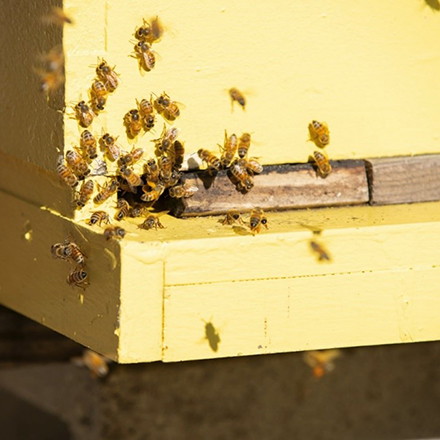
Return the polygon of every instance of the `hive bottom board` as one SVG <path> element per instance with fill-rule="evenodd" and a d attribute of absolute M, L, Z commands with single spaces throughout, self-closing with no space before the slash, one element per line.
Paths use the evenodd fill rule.
<path fill-rule="evenodd" d="M 0 303 L 17 311 L 121 363 L 186 360 L 365 345 L 434 340 L 440 338 L 440 202 L 374 207 L 365 206 L 268 213 L 269 230 L 253 237 L 245 227 L 222 226 L 216 217 L 178 219 L 166 216 L 161 219 L 166 229 L 155 231 L 140 231 L 133 220 L 122 223 L 128 234 L 122 242 L 106 242 L 100 229 L 78 224 L 51 211 L 0 192 L 0 203 L 6 207 L 1 218 Z M 85 291 L 67 286 L 66 279 L 70 269 L 69 263 L 51 258 L 51 244 L 63 241 L 70 234 L 86 255 L 90 284 Z M 319 262 L 308 245 L 312 238 L 322 243 L 332 256 L 332 262 Z M 323 230 L 319 236 L 312 233 L 317 230 Z"/>

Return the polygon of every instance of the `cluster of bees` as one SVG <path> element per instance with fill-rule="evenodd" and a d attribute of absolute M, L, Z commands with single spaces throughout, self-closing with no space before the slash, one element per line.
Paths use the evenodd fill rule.
<path fill-rule="evenodd" d="M 330 143 L 330 136 L 328 127 L 326 123 L 313 120 L 309 125 L 310 140 L 314 142 L 317 147 L 321 148 L 321 151 L 314 150 L 311 160 L 316 164 L 319 173 L 321 177 L 325 178 L 331 173 L 332 169 L 327 154 L 322 150 Z"/>

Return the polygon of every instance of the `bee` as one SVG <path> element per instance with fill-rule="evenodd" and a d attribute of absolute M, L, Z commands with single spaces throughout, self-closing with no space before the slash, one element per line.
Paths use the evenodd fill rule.
<path fill-rule="evenodd" d="M 156 17 L 152 18 L 151 21 L 151 39 L 152 39 L 151 43 L 155 42 L 159 42 L 164 33 L 164 29 L 157 15 Z"/>
<path fill-rule="evenodd" d="M 65 155 L 67 163 L 73 171 L 79 178 L 83 178 L 89 174 L 90 174 L 90 170 L 88 165 L 82 156 L 77 148 L 74 148 L 74 150 L 68 150 Z"/>
<path fill-rule="evenodd" d="M 150 130 L 154 127 L 155 121 L 154 108 L 152 103 L 152 99 L 150 96 L 150 101 L 146 100 L 147 99 L 142 99 L 141 102 L 136 101 L 137 103 L 138 109 L 140 114 L 141 114 L 144 127 L 145 131 L 149 131 Z"/>
<path fill-rule="evenodd" d="M 145 151 L 141 148 L 136 148 L 135 150 L 134 146 L 130 153 L 124 154 L 126 155 L 121 155 L 118 160 L 118 165 L 121 167 L 126 166 L 130 166 L 138 162 L 142 157 Z"/>
<path fill-rule="evenodd" d="M 234 209 L 230 209 L 227 213 L 225 217 L 221 223 L 224 225 L 231 225 L 236 221 L 241 224 L 244 224 L 241 215 L 239 211 Z"/>
<path fill-rule="evenodd" d="M 231 99 L 232 106 L 234 102 L 238 102 L 239 106 L 240 104 L 244 111 L 245 110 L 246 102 L 246 100 L 243 94 L 236 88 L 232 88 L 229 90 L 229 94 Z"/>
<path fill-rule="evenodd" d="M 178 171 L 181 167 L 184 159 L 184 155 L 185 151 L 184 146 L 180 141 L 176 140 L 175 140 L 170 151 L 169 150 L 169 155 L 173 164 L 173 168 Z"/>
<path fill-rule="evenodd" d="M 134 35 L 137 40 L 149 43 L 150 44 L 160 41 L 161 38 L 164 32 L 164 29 L 158 17 L 157 16 L 151 19 L 151 24 L 143 20 L 143 26 L 137 28 Z"/>
<path fill-rule="evenodd" d="M 166 120 L 172 122 L 180 115 L 180 111 L 179 106 L 177 102 L 171 100 L 169 96 L 164 92 L 161 96 L 154 101 L 154 106 L 158 113 L 162 115 Z"/>
<path fill-rule="evenodd" d="M 132 169 L 124 166 L 120 168 L 121 175 L 126 181 L 130 188 L 131 188 L 132 192 L 135 192 L 135 187 L 139 186 L 143 184 L 141 177 L 135 173 Z"/>
<path fill-rule="evenodd" d="M 67 242 L 63 243 L 57 243 L 51 246 L 51 252 L 54 259 L 59 259 L 67 261 L 69 261 L 71 256 L 72 249 L 68 246 L 66 244 Z"/>
<path fill-rule="evenodd" d="M 153 185 L 153 187 L 150 183 L 149 185 L 144 185 L 141 190 L 145 193 L 140 197 L 142 201 L 147 202 L 153 202 L 159 199 L 166 187 L 162 182 L 158 182 L 158 183 Z"/>
<path fill-rule="evenodd" d="M 104 237 L 105 237 L 107 241 L 114 239 L 119 240 L 125 237 L 126 232 L 123 228 L 116 226 L 108 226 L 104 231 Z"/>
<path fill-rule="evenodd" d="M 237 140 L 237 136 L 233 133 L 229 138 L 227 135 L 227 131 L 225 130 L 224 144 L 222 148 L 220 145 L 220 147 L 222 154 L 220 160 L 223 167 L 227 168 L 231 163 L 237 150 L 238 145 Z"/>
<path fill-rule="evenodd" d="M 169 189 L 169 193 L 170 197 L 177 198 L 188 198 L 192 196 L 198 191 L 198 187 L 196 186 L 189 186 L 189 187 L 183 184 L 184 185 L 177 185 L 170 188 Z"/>
<path fill-rule="evenodd" d="M 108 213 L 104 211 L 97 211 L 93 212 L 90 218 L 86 223 L 92 226 L 96 224 L 97 223 L 100 227 L 103 221 L 106 225 L 110 223 L 110 218 Z"/>
<path fill-rule="evenodd" d="M 167 130 L 165 124 L 160 138 L 158 139 L 153 140 L 155 143 L 157 150 L 162 154 L 167 152 L 170 147 L 171 147 L 173 142 L 176 140 L 179 133 L 178 129 L 174 127 L 172 127 Z"/>
<path fill-rule="evenodd" d="M 42 71 L 36 71 L 40 77 L 40 91 L 48 95 L 58 89 L 64 82 L 64 74 L 59 71 L 48 72 Z"/>
<path fill-rule="evenodd" d="M 99 80 L 95 80 L 92 84 L 90 91 L 92 108 L 95 113 L 104 110 L 108 95 L 108 92 L 103 82 Z"/>
<path fill-rule="evenodd" d="M 94 198 L 93 200 L 95 204 L 101 204 L 111 197 L 111 196 L 117 192 L 119 185 L 117 180 L 116 179 L 112 179 L 109 183 L 108 181 L 102 186 L 101 187 L 98 183 L 98 193 Z"/>
<path fill-rule="evenodd" d="M 256 174 L 260 174 L 263 170 L 263 166 L 260 164 L 256 158 L 251 158 L 247 160 L 243 159 L 242 159 L 238 162 L 244 161 L 244 165 L 249 173 Z"/>
<path fill-rule="evenodd" d="M 124 124 L 126 128 L 128 137 L 133 139 L 134 138 L 139 135 L 142 129 L 142 121 L 138 110 L 137 109 L 133 109 L 131 110 L 125 114 L 124 119 Z"/>
<path fill-rule="evenodd" d="M 105 133 L 99 140 L 99 143 L 101 150 L 105 151 L 106 156 L 112 161 L 116 161 L 120 156 L 121 152 L 119 146 L 115 143 L 117 138 L 112 137 L 109 133 Z"/>
<path fill-rule="evenodd" d="M 330 141 L 329 130 L 327 124 L 324 122 L 320 122 L 313 120 L 308 126 L 311 139 L 317 146 L 323 148 L 328 145 Z"/>
<path fill-rule="evenodd" d="M 204 149 L 199 149 L 197 155 L 204 161 L 205 161 L 208 167 L 208 172 L 210 173 L 213 171 L 218 171 L 221 167 L 221 162 L 219 158 L 209 151 Z"/>
<path fill-rule="evenodd" d="M 87 130 L 85 130 L 81 133 L 80 140 L 80 147 L 83 154 L 85 156 L 90 159 L 94 159 L 98 157 L 97 150 L 97 143 L 95 138 L 91 132 Z"/>
<path fill-rule="evenodd" d="M 150 159 L 149 159 L 145 167 L 144 171 L 146 175 L 146 179 L 148 184 L 155 184 L 158 182 L 159 178 L 159 173 L 160 171 L 155 159 L 154 158 Z"/>
<path fill-rule="evenodd" d="M 312 251 L 316 253 L 318 258 L 318 261 L 331 261 L 331 257 L 327 250 L 319 243 L 315 240 L 311 240 L 310 242 L 310 246 L 312 250 Z"/>
<path fill-rule="evenodd" d="M 144 221 L 144 222 L 139 225 L 138 224 L 138 228 L 146 230 L 153 229 L 153 228 L 157 230 L 159 228 L 163 229 L 164 228 L 165 228 L 161 223 L 158 217 L 152 214 L 149 214 Z"/>
<path fill-rule="evenodd" d="M 84 284 L 88 284 L 86 281 L 88 274 L 81 268 L 77 269 L 75 269 L 70 272 L 67 278 L 67 282 L 69 285 L 79 287 L 85 290 Z"/>
<path fill-rule="evenodd" d="M 243 133 L 239 140 L 238 145 L 238 157 L 243 158 L 247 156 L 249 148 L 250 148 L 251 136 L 249 133 Z"/>
<path fill-rule="evenodd" d="M 62 8 L 58 7 L 53 7 L 50 13 L 43 17 L 43 21 L 52 24 L 62 27 L 65 24 L 72 24 L 74 23 L 72 19 L 64 12 Z"/>
<path fill-rule="evenodd" d="M 140 217 L 145 211 L 146 207 L 143 205 L 139 204 L 135 204 L 130 210 L 129 215 L 130 217 L 135 218 Z"/>
<path fill-rule="evenodd" d="M 99 65 L 97 66 L 96 71 L 98 78 L 104 82 L 106 89 L 110 92 L 114 92 L 118 86 L 120 81 L 118 76 L 114 70 L 114 66 L 112 69 L 109 65 L 103 58 Z"/>
<path fill-rule="evenodd" d="M 95 378 L 102 378 L 106 377 L 109 373 L 109 369 L 108 365 L 111 361 L 103 356 L 89 349 L 85 349 L 81 357 L 72 358 L 72 363 L 78 366 L 82 367 L 84 366 L 89 369 L 92 377 Z"/>
<path fill-rule="evenodd" d="M 303 353 L 303 358 L 306 364 L 310 366 L 313 370 L 313 375 L 317 378 L 323 377 L 326 373 L 331 372 L 334 368 L 334 363 L 333 361 L 341 355 L 341 351 L 337 349 L 330 349 L 332 350 L 310 351 Z"/>
<path fill-rule="evenodd" d="M 237 182 L 237 189 L 240 191 L 249 191 L 254 185 L 253 179 L 249 174 L 244 166 L 240 162 L 236 160 L 232 164 L 229 169 L 232 176 Z"/>
<path fill-rule="evenodd" d="M 95 114 L 85 102 L 86 101 L 81 101 L 73 107 L 75 112 L 75 116 L 81 126 L 85 128 L 89 127 L 92 123 L 96 115 Z"/>
<path fill-rule="evenodd" d="M 131 209 L 129 204 L 125 199 L 121 198 L 122 199 L 118 199 L 117 204 L 118 211 L 116 212 L 115 217 L 114 215 L 115 220 L 119 221 L 126 217 L 130 214 Z"/>
<path fill-rule="evenodd" d="M 170 158 L 164 156 L 160 158 L 159 159 L 159 170 L 160 168 L 159 175 L 160 178 L 164 183 L 169 181 L 172 177 L 172 171 L 173 171 L 172 167 L 172 163 Z"/>
<path fill-rule="evenodd" d="M 313 158 L 318 168 L 319 172 L 324 179 L 326 177 L 331 173 L 332 169 L 327 156 L 323 152 L 315 151 L 314 150 L 313 157 Z"/>
<path fill-rule="evenodd" d="M 51 249 L 53 257 L 55 258 L 73 262 L 78 266 L 83 266 L 85 263 L 85 255 L 81 251 L 78 245 L 72 241 L 67 237 L 63 243 L 59 243 L 52 245 Z"/>
<path fill-rule="evenodd" d="M 250 220 L 250 229 L 253 234 L 254 235 L 260 232 L 262 224 L 267 230 L 268 228 L 267 224 L 268 222 L 266 217 L 264 214 L 263 210 L 259 209 L 255 209 L 251 211 Z"/>
<path fill-rule="evenodd" d="M 155 66 L 156 61 L 154 52 L 151 48 L 145 41 L 140 41 L 134 46 L 134 50 L 139 63 L 139 66 L 143 69 L 148 72 L 152 70 Z"/>
<path fill-rule="evenodd" d="M 47 67 L 47 71 L 52 72 L 62 72 L 64 68 L 65 63 L 65 59 L 63 50 L 62 46 L 58 45 L 53 48 L 46 54 L 42 57 L 44 62 Z"/>
<path fill-rule="evenodd" d="M 59 176 L 63 179 L 66 184 L 73 188 L 78 185 L 78 179 L 77 177 L 70 168 L 66 165 L 64 161 L 63 156 L 60 156 L 60 159 L 57 165 L 57 172 Z"/>
<path fill-rule="evenodd" d="M 94 184 L 93 180 L 90 180 L 83 182 L 76 199 L 76 204 L 79 209 L 83 208 L 91 198 L 94 188 Z"/>

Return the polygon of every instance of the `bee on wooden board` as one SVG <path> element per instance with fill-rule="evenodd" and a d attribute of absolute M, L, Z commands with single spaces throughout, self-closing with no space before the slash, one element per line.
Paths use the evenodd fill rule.
<path fill-rule="evenodd" d="M 85 128 L 89 127 L 92 123 L 96 115 L 95 114 L 91 109 L 85 102 L 86 101 L 81 101 L 73 107 L 75 113 L 75 117 L 81 126 Z"/>
<path fill-rule="evenodd" d="M 97 143 L 95 138 L 91 132 L 87 130 L 85 130 L 81 133 L 80 138 L 80 147 L 82 152 L 85 157 L 92 160 L 96 158 L 97 158 L 98 154 L 97 153 Z"/>
<path fill-rule="evenodd" d="M 144 130 L 147 131 L 151 130 L 155 126 L 155 121 L 154 108 L 152 102 L 152 96 L 149 101 L 147 99 L 143 99 L 139 102 L 136 100 L 139 112 L 141 114 L 142 120 L 144 126 Z"/>
<path fill-rule="evenodd" d="M 99 113 L 100 111 L 104 110 L 108 96 L 108 92 L 104 83 L 99 80 L 95 80 L 92 84 L 90 91 L 91 101 L 90 100 L 92 109 L 95 113 Z"/>
<path fill-rule="evenodd" d="M 53 257 L 59 259 L 72 262 L 79 266 L 83 266 L 85 263 L 85 255 L 81 251 L 78 245 L 74 243 L 69 237 L 65 239 L 64 243 L 57 243 L 51 246 L 51 250 Z"/>
<path fill-rule="evenodd" d="M 233 177 L 236 182 L 237 190 L 246 192 L 252 189 L 254 185 L 253 177 L 247 172 L 245 165 L 238 160 L 235 160 L 230 167 L 229 171 Z"/>
<path fill-rule="evenodd" d="M 93 193 L 94 188 L 94 184 L 93 180 L 86 180 L 88 181 L 84 181 L 77 195 L 76 200 L 76 204 L 78 209 L 80 209 L 84 207 L 88 202 L 90 200 Z"/>
<path fill-rule="evenodd" d="M 320 122 L 313 120 L 308 126 L 311 139 L 317 146 L 323 148 L 328 145 L 330 141 L 329 130 L 327 124 L 324 122 Z"/>
<path fill-rule="evenodd" d="M 241 214 L 238 210 L 234 209 L 230 209 L 227 213 L 225 217 L 221 223 L 224 225 L 231 225 L 236 222 L 241 223 L 239 224 L 244 224 L 244 223 L 242 219 Z"/>
<path fill-rule="evenodd" d="M 99 183 L 97 184 L 98 188 L 98 193 L 94 198 L 93 200 L 95 204 L 101 204 L 103 203 L 113 195 L 117 192 L 119 185 L 118 181 L 115 179 L 113 179 L 109 182 L 105 182 L 104 186 L 99 185 Z"/>
<path fill-rule="evenodd" d="M 114 71 L 114 67 L 112 68 L 103 58 L 99 63 L 99 64 L 96 68 L 96 73 L 98 77 L 104 84 L 106 88 L 109 92 L 114 92 L 117 88 L 119 84 L 120 80 L 118 74 Z"/>
<path fill-rule="evenodd" d="M 231 100 L 232 107 L 235 101 L 236 102 L 245 110 L 246 102 L 246 100 L 242 92 L 240 92 L 237 88 L 233 87 L 234 88 L 229 89 L 229 93 Z"/>
<path fill-rule="evenodd" d="M 208 168 L 208 173 L 211 174 L 213 170 L 214 171 L 219 171 L 221 167 L 221 162 L 219 158 L 209 151 L 204 149 L 199 149 L 197 155 L 207 164 Z"/>
<path fill-rule="evenodd" d="M 116 208 L 118 209 L 114 217 L 115 220 L 120 221 L 124 218 L 130 215 L 131 208 L 129 204 L 125 199 L 121 198 L 122 199 L 118 199 Z"/>
<path fill-rule="evenodd" d="M 165 228 L 162 224 L 157 216 L 153 214 L 149 214 L 144 221 L 144 222 L 138 225 L 138 228 L 146 230 L 149 230 L 154 228 L 156 231 L 159 227 L 161 229 Z"/>
<path fill-rule="evenodd" d="M 250 147 L 251 139 L 251 135 L 248 133 L 243 133 L 239 139 L 238 144 L 238 156 L 241 158 L 245 158 L 247 155 Z"/>
<path fill-rule="evenodd" d="M 99 140 L 99 144 L 102 151 L 104 151 L 108 159 L 112 161 L 116 161 L 120 156 L 121 152 L 120 148 L 116 143 L 117 138 L 115 138 L 108 133 L 105 133 Z"/>
<path fill-rule="evenodd" d="M 78 179 L 77 177 L 71 169 L 65 164 L 64 159 L 62 155 L 60 155 L 60 159 L 58 160 L 57 167 L 57 171 L 58 175 L 62 178 L 64 182 L 72 188 L 76 187 L 78 183 Z"/>
<path fill-rule="evenodd" d="M 173 178 L 173 172 L 172 163 L 171 159 L 165 156 L 161 156 L 163 157 L 160 157 L 158 162 L 159 170 L 159 177 L 165 184 L 169 184 L 170 182 Z"/>
<path fill-rule="evenodd" d="M 151 158 L 147 162 L 144 167 L 144 172 L 146 176 L 146 180 L 149 185 L 158 183 L 159 177 L 159 173 L 160 171 L 157 163 L 155 159 Z"/>
<path fill-rule="evenodd" d="M 244 161 L 244 165 L 249 173 L 255 174 L 259 174 L 263 171 L 263 167 L 258 161 L 256 158 L 251 158 L 247 160 L 246 159 L 242 159 L 238 162 Z"/>
<path fill-rule="evenodd" d="M 124 119 L 124 125 L 125 125 L 128 137 L 132 139 L 139 135 L 142 129 L 142 120 L 138 110 L 137 109 L 133 109 L 125 114 Z"/>
<path fill-rule="evenodd" d="M 134 35 L 137 40 L 151 44 L 156 43 L 154 42 L 159 42 L 162 37 L 164 33 L 164 28 L 160 21 L 157 15 L 148 22 L 144 18 L 142 27 L 137 28 Z"/>
<path fill-rule="evenodd" d="M 129 216 L 132 218 L 136 218 L 142 216 L 144 213 L 147 207 L 141 204 L 136 204 L 130 208 Z"/>
<path fill-rule="evenodd" d="M 314 151 L 313 156 L 313 158 L 318 168 L 319 174 L 324 178 L 328 176 L 331 173 L 332 169 L 331 165 L 326 154 L 323 152 L 318 151 Z"/>
<path fill-rule="evenodd" d="M 90 171 L 88 164 L 81 155 L 81 151 L 75 147 L 74 150 L 68 150 L 65 155 L 67 164 L 69 165 L 72 170 L 77 176 L 77 177 L 81 179 L 88 175 Z"/>
<path fill-rule="evenodd" d="M 260 232 L 261 231 L 261 227 L 263 226 L 267 229 L 268 229 L 267 222 L 268 224 L 267 218 L 264 213 L 263 210 L 259 209 L 255 209 L 251 211 L 250 220 L 250 229 L 253 235 Z"/>
<path fill-rule="evenodd" d="M 158 183 L 152 186 L 151 182 L 150 184 L 142 186 L 142 191 L 145 193 L 140 197 L 142 201 L 147 202 L 153 202 L 159 199 L 159 198 L 163 193 L 165 191 L 166 187 L 162 182 L 158 182 Z"/>
<path fill-rule="evenodd" d="M 123 228 L 116 226 L 108 226 L 104 231 L 104 237 L 105 237 L 107 241 L 112 240 L 119 240 L 125 237 L 126 232 Z"/>
<path fill-rule="evenodd" d="M 184 184 L 182 185 L 177 185 L 169 188 L 169 193 L 170 197 L 177 198 L 187 198 L 191 197 L 198 191 L 198 187 L 193 185 L 194 186 L 188 186 Z"/>
<path fill-rule="evenodd" d="M 323 261 L 331 261 L 331 257 L 328 251 L 324 248 L 322 244 L 321 244 L 315 240 L 310 240 L 310 246 L 312 250 L 317 256 L 318 261 L 322 262 Z"/>
<path fill-rule="evenodd" d="M 234 134 L 228 137 L 226 129 L 225 131 L 224 144 L 220 148 L 222 154 L 220 160 L 223 168 L 227 168 L 231 163 L 234 157 L 237 150 L 238 144 L 237 136 Z"/>
<path fill-rule="evenodd" d="M 87 224 L 91 225 L 92 226 L 97 224 L 99 227 L 104 221 L 105 225 L 110 223 L 110 218 L 108 213 L 104 211 L 96 211 L 92 213 L 91 217 L 87 220 Z"/>
<path fill-rule="evenodd" d="M 56 25 L 61 27 L 66 24 L 72 24 L 74 23 L 71 17 L 70 17 L 64 12 L 62 8 L 58 7 L 52 7 L 51 12 L 43 17 L 43 21 L 47 23 Z"/>
<path fill-rule="evenodd" d="M 79 287 L 85 290 L 85 286 L 83 285 L 87 285 L 90 284 L 86 281 L 88 276 L 87 272 L 83 269 L 81 268 L 77 268 L 79 269 L 75 269 L 70 272 L 67 278 L 67 282 L 70 286 L 74 286 Z"/>
<path fill-rule="evenodd" d="M 152 140 L 155 144 L 156 148 L 158 152 L 158 155 L 166 153 L 171 147 L 173 142 L 177 139 L 179 132 L 177 128 L 171 126 L 168 130 L 164 124 L 164 127 L 160 138 Z"/>
<path fill-rule="evenodd" d="M 131 189 L 131 192 L 136 192 L 135 189 L 138 186 L 142 186 L 143 182 L 140 176 L 135 173 L 131 168 L 125 166 L 120 168 L 121 177 L 125 180 Z"/>
<path fill-rule="evenodd" d="M 171 100 L 169 96 L 165 92 L 157 98 L 154 102 L 154 106 L 157 112 L 163 116 L 167 121 L 171 122 L 175 120 L 180 114 L 180 108 L 179 108 L 182 104 L 176 102 Z"/>
<path fill-rule="evenodd" d="M 134 47 L 135 54 L 139 64 L 139 67 L 148 72 L 154 69 L 156 60 L 155 53 L 147 43 L 140 40 Z"/>
<path fill-rule="evenodd" d="M 175 140 L 170 151 L 169 152 L 169 156 L 173 164 L 173 168 L 176 170 L 180 169 L 183 163 L 184 159 L 184 155 L 185 151 L 184 146 L 180 141 L 176 140 Z"/>
<path fill-rule="evenodd" d="M 135 148 L 133 147 L 130 153 L 125 154 L 120 156 L 118 160 L 118 164 L 120 167 L 129 166 L 136 164 L 142 157 L 145 151 L 141 148 Z"/>

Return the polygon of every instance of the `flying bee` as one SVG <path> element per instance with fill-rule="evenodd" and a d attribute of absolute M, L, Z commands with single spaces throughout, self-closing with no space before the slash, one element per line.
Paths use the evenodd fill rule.
<path fill-rule="evenodd" d="M 85 349 L 81 357 L 75 357 L 71 359 L 72 363 L 77 366 L 84 367 L 88 368 L 93 378 L 102 378 L 106 377 L 109 373 L 109 368 L 108 364 L 112 361 L 111 360 L 89 349 Z"/>
<path fill-rule="evenodd" d="M 151 184 L 145 185 L 142 187 L 142 191 L 145 193 L 140 197 L 142 201 L 147 202 L 153 202 L 159 199 L 166 187 L 165 186 L 162 182 L 158 182 L 157 184 L 152 186 Z"/>
<path fill-rule="evenodd" d="M 331 173 L 332 169 L 327 156 L 324 152 L 314 151 L 313 156 L 313 158 L 318 168 L 319 172 L 324 179 L 326 177 Z"/>
<path fill-rule="evenodd" d="M 118 86 L 120 81 L 118 75 L 114 70 L 114 66 L 112 69 L 109 65 L 103 58 L 98 66 L 97 65 L 96 71 L 98 78 L 103 81 L 106 88 L 109 92 L 114 92 Z"/>
<path fill-rule="evenodd" d="M 308 351 L 303 354 L 303 358 L 305 362 L 313 369 L 313 375 L 317 378 L 323 377 L 326 373 L 331 372 L 334 368 L 334 360 L 340 356 L 341 356 L 341 351 L 337 349 L 332 349 L 330 350 Z"/>
<path fill-rule="evenodd" d="M 250 229 L 253 234 L 254 235 L 262 230 L 261 229 L 262 225 L 267 229 L 268 229 L 267 223 L 268 223 L 266 216 L 264 214 L 263 210 L 259 209 L 255 209 L 251 211 L 250 220 Z"/>
<path fill-rule="evenodd" d="M 142 120 L 139 113 L 138 109 L 133 109 L 125 114 L 124 119 L 124 125 L 125 125 L 128 137 L 132 139 L 139 135 L 142 129 Z"/>
<path fill-rule="evenodd" d="M 317 146 L 323 148 L 328 145 L 330 141 L 329 130 L 327 124 L 324 122 L 320 122 L 313 120 L 308 126 L 311 139 Z"/>
<path fill-rule="evenodd" d="M 67 163 L 73 171 L 79 179 L 83 178 L 89 174 L 90 174 L 90 170 L 88 165 L 80 153 L 80 151 L 75 146 L 74 150 L 68 150 L 65 155 Z"/>
<path fill-rule="evenodd" d="M 154 101 L 154 106 L 158 113 L 162 115 L 167 121 L 172 122 L 180 115 L 180 111 L 179 106 L 177 102 L 171 100 L 169 96 L 165 92 Z"/>
<path fill-rule="evenodd" d="M 151 28 L 152 42 L 159 42 L 164 32 L 164 28 L 161 23 L 157 15 L 156 17 L 152 18 L 151 21 Z"/>
<path fill-rule="evenodd" d="M 152 70 L 155 66 L 156 59 L 154 51 L 151 48 L 146 42 L 140 41 L 134 46 L 134 49 L 140 68 L 148 72 Z"/>
<path fill-rule="evenodd" d="M 135 173 L 132 169 L 124 166 L 120 168 L 120 172 L 122 177 L 127 183 L 133 192 L 136 192 L 135 189 L 138 186 L 142 186 L 143 182 L 140 176 Z"/>
<path fill-rule="evenodd" d="M 246 100 L 243 94 L 236 88 L 231 88 L 230 90 L 229 88 L 229 93 L 231 100 L 232 106 L 234 102 L 238 102 L 238 103 L 245 111 L 246 101 Z"/>
<path fill-rule="evenodd" d="M 94 112 L 97 113 L 104 110 L 108 95 L 108 92 L 104 83 L 99 80 L 95 80 L 92 84 L 90 91 L 91 101 L 91 105 Z"/>
<path fill-rule="evenodd" d="M 124 199 L 122 198 L 117 200 L 117 207 L 118 209 L 114 217 L 116 219 L 115 220 L 119 221 L 128 216 L 130 212 L 131 209 L 129 203 Z"/>
<path fill-rule="evenodd" d="M 139 225 L 138 224 L 138 228 L 146 230 L 155 229 L 161 228 L 161 229 L 165 228 L 161 223 L 159 219 L 156 215 L 150 214 L 149 214 L 144 221 L 144 222 Z"/>
<path fill-rule="evenodd" d="M 238 145 L 237 140 L 237 136 L 234 134 L 228 137 L 226 129 L 225 131 L 224 145 L 220 147 L 222 154 L 220 160 L 223 167 L 226 168 L 230 165 L 234 157 L 237 150 Z"/>
<path fill-rule="evenodd" d="M 88 202 L 90 200 L 93 193 L 94 188 L 94 184 L 93 180 L 87 180 L 89 181 L 84 181 L 77 195 L 76 200 L 76 204 L 79 209 L 83 208 Z"/>
<path fill-rule="evenodd" d="M 104 231 L 104 237 L 105 237 L 107 241 L 117 239 L 115 240 L 119 240 L 125 237 L 126 232 L 123 228 L 116 226 L 108 226 Z"/>
<path fill-rule="evenodd" d="M 146 180 L 148 184 L 154 184 L 158 183 L 160 170 L 155 159 L 153 157 L 151 160 L 150 158 L 144 168 L 144 172 L 146 176 Z"/>
<path fill-rule="evenodd" d="M 35 69 L 35 71 L 40 77 L 40 91 L 48 95 L 56 90 L 63 84 L 65 79 L 64 74 L 60 71 L 44 71 Z"/>
<path fill-rule="evenodd" d="M 244 165 L 249 173 L 254 174 L 259 174 L 263 171 L 263 167 L 258 161 L 256 158 L 251 158 L 247 160 L 246 159 L 242 159 L 238 162 L 244 161 Z"/>
<path fill-rule="evenodd" d="M 140 204 L 136 204 L 132 207 L 131 208 L 129 214 L 130 217 L 135 218 L 140 217 L 144 213 L 146 208 L 144 205 Z"/>
<path fill-rule="evenodd" d="M 184 155 L 185 151 L 184 146 L 180 141 L 176 140 L 175 140 L 170 151 L 169 152 L 169 157 L 170 157 L 173 164 L 173 168 L 176 170 L 180 169 L 184 160 Z"/>
<path fill-rule="evenodd" d="M 209 151 L 204 149 L 199 149 L 197 155 L 204 161 L 205 161 L 208 167 L 208 173 L 212 174 L 211 173 L 212 171 L 216 171 L 220 170 L 221 166 L 221 162 L 219 158 Z"/>
<path fill-rule="evenodd" d="M 78 184 L 78 178 L 73 172 L 65 163 L 62 155 L 60 155 L 60 158 L 57 165 L 57 172 L 59 176 L 63 179 L 66 184 L 73 188 Z"/>
<path fill-rule="evenodd" d="M 164 32 L 164 29 L 158 17 L 157 16 L 151 19 L 151 24 L 144 19 L 143 20 L 143 26 L 137 28 L 134 35 L 137 40 L 146 42 L 150 44 L 155 42 L 159 42 Z"/>
<path fill-rule="evenodd" d="M 240 191 L 249 191 L 254 185 L 253 178 L 249 174 L 244 166 L 243 167 L 239 160 L 235 160 L 230 167 L 229 170 L 231 174 L 235 180 L 237 185 L 237 189 Z"/>
<path fill-rule="evenodd" d="M 85 130 L 81 133 L 80 138 L 80 148 L 83 155 L 84 156 L 89 159 L 93 160 L 93 159 L 97 158 L 98 154 L 97 153 L 97 143 L 95 138 L 91 132 L 87 130 Z"/>
<path fill-rule="evenodd" d="M 251 139 L 251 135 L 248 133 L 243 133 L 239 140 L 238 145 L 238 157 L 243 158 L 247 156 L 250 147 Z"/>
<path fill-rule="evenodd" d="M 69 285 L 79 287 L 85 290 L 84 284 L 88 284 L 86 281 L 88 274 L 81 268 L 77 269 L 75 269 L 70 272 L 67 278 L 67 282 Z"/>
<path fill-rule="evenodd" d="M 92 226 L 96 224 L 97 223 L 100 227 L 103 221 L 106 225 L 110 223 L 110 218 L 108 213 L 104 211 L 94 211 L 89 220 L 87 220 L 87 224 L 91 225 Z"/>
<path fill-rule="evenodd" d="M 53 24 L 61 27 L 65 24 L 72 24 L 74 23 L 72 19 L 64 12 L 62 8 L 58 7 L 53 7 L 50 13 L 43 17 L 43 21 L 47 23 Z"/>
<path fill-rule="evenodd" d="M 187 186 L 185 184 L 181 185 L 177 185 L 169 188 L 169 193 L 170 197 L 177 198 L 187 198 L 191 197 L 198 191 L 198 187 L 196 186 Z"/>
<path fill-rule="evenodd" d="M 224 225 L 231 225 L 236 221 L 241 224 L 244 224 L 241 215 L 239 211 L 234 209 L 230 209 L 227 213 L 225 217 L 221 223 Z"/>
<path fill-rule="evenodd" d="M 85 128 L 89 127 L 92 123 L 96 115 L 95 114 L 91 109 L 85 102 L 86 101 L 80 101 L 80 102 L 73 107 L 73 108 L 75 112 L 75 116 L 81 126 Z"/>
<path fill-rule="evenodd" d="M 64 68 L 65 63 L 65 59 L 63 49 L 61 45 L 57 45 L 48 52 L 42 58 L 47 68 L 47 71 L 52 72 L 62 72 Z"/>
<path fill-rule="evenodd" d="M 118 181 L 116 179 L 112 179 L 109 183 L 108 181 L 102 186 L 101 187 L 98 183 L 98 193 L 94 198 L 93 200 L 95 204 L 101 204 L 103 203 L 113 195 L 117 192 L 119 185 Z"/>
<path fill-rule="evenodd" d="M 139 161 L 142 157 L 145 151 L 141 148 L 136 148 L 136 149 L 133 147 L 130 153 L 125 154 L 120 156 L 118 160 L 118 164 L 120 167 L 133 165 Z"/>
<path fill-rule="evenodd" d="M 136 100 L 139 112 L 141 114 L 144 127 L 145 131 L 149 131 L 150 130 L 154 127 L 155 121 L 154 108 L 152 103 L 152 99 L 150 96 L 150 102 L 146 99 L 142 99 L 140 103 Z"/>
<path fill-rule="evenodd" d="M 323 247 L 323 245 L 314 240 L 310 240 L 310 246 L 313 252 L 317 254 L 318 261 L 331 261 L 331 257 L 327 250 Z"/>
<path fill-rule="evenodd" d="M 106 156 L 112 161 L 116 161 L 120 156 L 121 153 L 118 145 L 116 145 L 116 139 L 118 138 L 115 138 L 108 133 L 105 133 L 99 140 L 99 144 L 102 151 L 105 151 Z"/>

